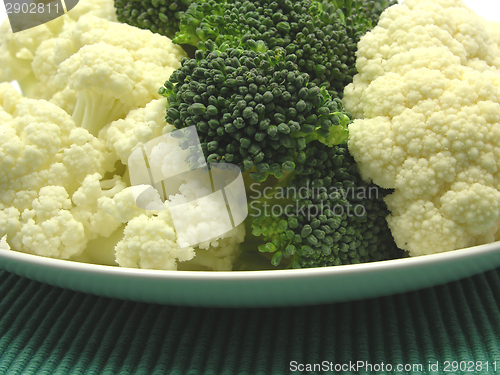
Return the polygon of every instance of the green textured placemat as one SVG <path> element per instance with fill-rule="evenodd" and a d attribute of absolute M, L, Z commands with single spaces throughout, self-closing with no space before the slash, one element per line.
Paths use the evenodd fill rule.
<path fill-rule="evenodd" d="M 318 374 L 322 373 L 369 374 L 500 374 L 500 269 L 471 278 L 416 292 L 369 300 L 320 306 L 266 309 L 213 309 L 150 305 L 97 297 L 51 287 L 0 271 L 0 374 L 287 374 L 291 373 Z M 316 366 L 316 371 L 307 371 L 307 365 Z M 405 365 L 408 371 L 400 370 L 398 365 Z"/>

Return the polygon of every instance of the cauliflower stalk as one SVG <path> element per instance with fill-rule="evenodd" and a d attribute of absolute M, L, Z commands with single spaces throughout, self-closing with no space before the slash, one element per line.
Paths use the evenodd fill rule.
<path fill-rule="evenodd" d="M 94 135 L 111 122 L 125 117 L 131 110 L 143 107 L 153 100 L 159 98 L 158 89 L 176 68 L 180 67 L 180 59 L 185 56 L 181 48 L 172 44 L 169 39 L 148 31 L 113 22 L 94 16 L 86 16 L 81 18 L 56 37 L 41 43 L 33 60 L 32 68 L 36 77 L 54 91 L 54 95 L 68 89 L 74 92 L 74 105 L 66 105 L 73 108 L 72 114 L 74 121 Z"/>
<path fill-rule="evenodd" d="M 165 99 L 158 94 L 158 89 L 179 65 L 184 52 L 167 38 L 138 28 L 113 22 L 109 7 L 97 8 L 92 0 L 85 0 L 68 15 L 41 26 L 12 35 L 2 26 L 3 39 L 0 43 L 0 80 L 20 80 L 24 96 L 7 83 L 0 84 L 0 235 L 2 246 L 33 254 L 57 258 L 131 267 L 174 270 L 183 269 L 231 270 L 244 234 L 244 228 L 240 227 L 197 245 L 181 247 L 168 206 L 159 211 L 139 209 L 134 199 L 133 188 L 129 186 L 127 164 L 128 158 L 134 149 L 173 129 L 165 123 Z"/>
<path fill-rule="evenodd" d="M 429 254 L 462 248 L 492 241 L 497 238 L 500 218 L 500 70 L 499 25 L 486 22 L 465 6 L 461 0 L 406 0 L 403 4 L 391 7 L 382 14 L 378 25 L 359 42 L 357 65 L 358 74 L 345 90 L 344 102 L 346 107 L 357 118 L 350 126 L 349 150 L 356 160 L 363 177 L 385 188 L 394 189 L 394 193 L 387 197 L 386 201 L 391 214 L 387 219 L 398 246 L 413 255 Z"/>

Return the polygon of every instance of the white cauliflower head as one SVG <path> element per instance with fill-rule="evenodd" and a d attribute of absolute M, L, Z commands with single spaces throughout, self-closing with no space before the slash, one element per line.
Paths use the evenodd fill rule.
<path fill-rule="evenodd" d="M 491 232 L 500 219 L 500 50 L 497 36 L 490 34 L 490 26 L 459 0 L 407 0 L 404 4 L 391 7 L 382 14 L 379 24 L 359 42 L 357 68 L 359 73 L 345 91 L 344 101 L 346 108 L 358 118 L 350 126 L 349 150 L 356 160 L 363 177 L 395 192 L 385 199 L 391 212 L 388 222 L 398 246 L 414 256 L 452 250 L 486 242 L 492 239 Z"/>
<path fill-rule="evenodd" d="M 47 101 L 22 98 L 9 84 L 0 84 L 0 117 L 3 121 L 0 125 L 0 236 L 7 235 L 7 240 L 14 249 L 36 254 L 67 259 L 82 252 L 88 240 L 100 236 L 108 236 L 122 223 L 100 211 L 97 200 L 101 197 L 111 197 L 126 186 L 119 177 L 103 182 L 100 177 L 114 171 L 115 155 L 105 147 L 104 142 L 89 134 L 87 130 L 77 127 L 69 115 L 62 109 Z M 75 241 L 70 237 L 73 232 Z"/>
<path fill-rule="evenodd" d="M 0 82 L 8 82 L 14 80 L 19 82 L 24 95 L 33 98 L 40 98 L 49 100 L 54 92 L 43 83 L 36 78 L 32 68 L 32 64 L 35 56 L 38 52 L 38 47 L 45 41 L 54 38 L 60 34 L 65 28 L 74 23 L 81 17 L 91 15 L 106 19 L 110 21 L 116 21 L 116 13 L 113 0 L 82 0 L 72 9 L 68 13 L 42 25 L 18 32 L 13 33 L 7 18 L 0 27 Z"/>

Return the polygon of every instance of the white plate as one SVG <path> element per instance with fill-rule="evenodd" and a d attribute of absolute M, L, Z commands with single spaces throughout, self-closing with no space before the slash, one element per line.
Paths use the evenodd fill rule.
<path fill-rule="evenodd" d="M 310 269 L 261 271 L 212 272 L 140 270 L 80 263 L 41 257 L 8 250 L 0 250 L 0 268 L 19 275 L 48 284 L 86 293 L 141 302 L 208 307 L 264 307 L 320 304 L 368 298 L 410 291 L 456 280 L 489 270 L 500 266 L 500 242 L 433 255 L 362 264 Z"/>
<path fill-rule="evenodd" d="M 68 289 L 104 296 L 143 302 L 198 306 L 235 307 L 251 307 L 317 304 L 368 298 L 410 291 L 456 280 L 489 270 L 500 266 L 500 242 L 471 248 L 415 258 L 400 259 L 366 264 L 342 266 L 316 269 L 261 271 L 223 272 L 155 271 L 130 269 L 79 263 L 40 257 L 8 250 L 0 250 L 0 268 L 31 279 Z M 488 19 L 499 19 L 498 13 L 491 11 L 494 0 L 465 0 L 466 4 Z M 4 5 L 0 0 L 0 21 L 6 18 Z"/>

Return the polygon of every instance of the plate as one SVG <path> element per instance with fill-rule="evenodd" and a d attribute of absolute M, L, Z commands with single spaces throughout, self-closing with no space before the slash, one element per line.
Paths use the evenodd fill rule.
<path fill-rule="evenodd" d="M 259 271 L 216 272 L 168 271 L 141 270 L 79 263 L 41 257 L 9 250 L 0 250 L 0 268 L 30 279 L 75 291 L 140 302 L 207 307 L 268 307 L 310 305 L 371 298 L 425 288 L 471 276 L 500 266 L 500 242 L 433 255 L 354 265 L 349 265 L 315 269 Z M 488 19 L 498 19 L 497 13 L 491 11 L 492 0 L 465 0 L 466 4 Z M 0 0 L 0 23 L 6 18 L 5 9 Z"/>
<path fill-rule="evenodd" d="M 75 291 L 139 302 L 204 307 L 271 307 L 321 304 L 370 298 L 415 290 L 453 281 L 500 267 L 500 241 L 470 248 L 431 255 L 354 265 L 348 265 L 311 269 L 258 271 L 213 272 L 144 270 L 87 264 L 41 257 L 9 250 L 0 250 L 0 268 L 30 279 Z"/>

